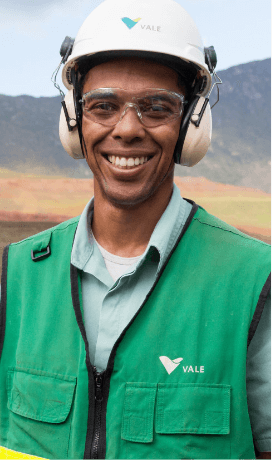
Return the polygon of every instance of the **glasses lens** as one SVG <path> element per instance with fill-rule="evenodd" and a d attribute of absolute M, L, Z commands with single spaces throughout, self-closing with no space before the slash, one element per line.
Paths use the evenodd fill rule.
<path fill-rule="evenodd" d="M 141 98 L 137 98 L 138 103 L 142 117 L 142 121 L 144 125 L 149 127 L 156 126 L 167 123 L 181 115 L 183 108 L 183 104 L 182 97 L 173 93 L 169 91 L 159 91 L 157 92 L 151 93 Z"/>
<path fill-rule="evenodd" d="M 95 122 L 107 126 L 113 126 L 119 121 L 121 114 L 121 107 L 122 103 L 118 94 L 114 91 L 110 89 L 103 89 L 103 88 L 83 95 L 83 109 L 85 116 L 91 119 Z"/>
<path fill-rule="evenodd" d="M 182 114 L 184 101 L 182 95 L 166 90 L 161 90 L 153 89 L 145 91 L 142 95 L 138 94 L 132 96 L 131 92 L 127 92 L 124 90 L 112 88 L 101 88 L 84 94 L 82 99 L 84 115 L 97 123 L 107 126 L 115 126 L 123 117 L 127 109 L 132 108 L 136 111 L 143 125 L 147 127 L 154 127 L 165 124 L 178 117 Z"/>

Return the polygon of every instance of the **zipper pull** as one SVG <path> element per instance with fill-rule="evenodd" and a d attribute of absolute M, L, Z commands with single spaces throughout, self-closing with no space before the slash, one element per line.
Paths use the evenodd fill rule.
<path fill-rule="evenodd" d="M 103 374 L 96 371 L 98 370 L 94 367 L 95 385 L 95 398 L 97 402 L 102 402 L 103 398 L 102 386 L 103 384 Z"/>

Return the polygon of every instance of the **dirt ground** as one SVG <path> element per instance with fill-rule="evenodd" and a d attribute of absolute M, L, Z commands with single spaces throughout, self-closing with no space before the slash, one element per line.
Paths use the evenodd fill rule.
<path fill-rule="evenodd" d="M 7 244 L 19 241 L 58 224 L 51 222 L 16 222 L 0 221 L 0 274 L 2 271 L 2 253 L 4 248 Z M 251 234 L 249 235 L 266 242 L 270 244 L 270 237 L 263 236 L 256 234 Z"/>

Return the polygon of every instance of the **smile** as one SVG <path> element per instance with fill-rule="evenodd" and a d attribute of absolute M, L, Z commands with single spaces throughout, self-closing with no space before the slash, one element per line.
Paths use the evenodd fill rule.
<path fill-rule="evenodd" d="M 127 169 L 142 165 L 148 161 L 149 161 L 151 157 L 131 157 L 127 158 L 123 157 L 119 157 L 114 155 L 107 155 L 107 160 L 112 164 L 117 167 Z"/>

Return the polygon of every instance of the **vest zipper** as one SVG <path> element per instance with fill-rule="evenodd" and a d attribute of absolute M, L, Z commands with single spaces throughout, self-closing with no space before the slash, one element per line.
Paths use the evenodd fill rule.
<path fill-rule="evenodd" d="M 95 393 L 95 401 L 94 424 L 94 431 L 93 440 L 91 448 L 91 454 L 90 459 L 96 459 L 100 458 L 99 455 L 99 450 L 101 431 L 101 418 L 102 414 L 103 392 L 103 379 L 104 373 L 99 373 L 95 367 L 94 367 Z"/>
<path fill-rule="evenodd" d="M 85 345 L 86 353 L 86 361 L 90 386 L 91 368 L 93 370 L 95 397 L 94 418 L 94 424 L 92 425 L 90 414 L 93 412 L 89 409 L 86 441 L 84 454 L 84 458 L 98 459 L 100 454 L 100 458 L 105 458 L 106 448 L 106 412 L 108 395 L 109 395 L 110 380 L 113 369 L 116 351 L 126 332 L 132 324 L 142 309 L 155 288 L 163 271 L 185 232 L 189 226 L 199 206 L 187 199 L 187 201 L 194 205 L 184 227 L 175 245 L 164 264 L 154 284 L 137 312 L 123 331 L 115 343 L 111 351 L 106 371 L 98 373 L 95 367 L 90 364 L 89 351 L 87 338 L 82 316 L 79 293 L 78 271 L 76 267 L 71 264 L 71 290 L 74 308 L 78 325 L 80 329 Z M 89 390 L 89 397 L 91 394 L 93 399 L 93 392 Z M 92 441 L 90 440 L 92 435 Z"/>

